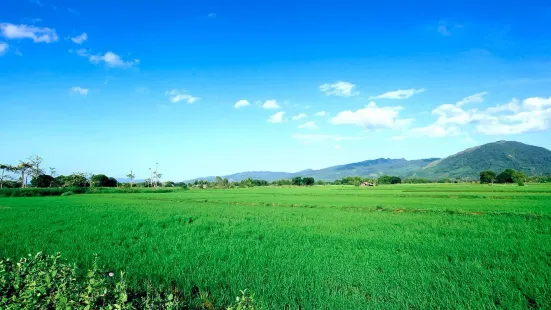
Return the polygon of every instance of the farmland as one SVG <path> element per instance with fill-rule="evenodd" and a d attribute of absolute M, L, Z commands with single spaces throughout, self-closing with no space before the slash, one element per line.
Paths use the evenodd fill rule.
<path fill-rule="evenodd" d="M 551 185 L 534 183 L 524 187 L 508 185 L 478 185 L 432 184 L 382 186 L 371 188 L 340 186 L 297 188 L 271 187 L 223 190 L 176 191 L 168 193 L 90 194 L 56 197 L 0 198 L 0 256 L 17 257 L 40 251 L 48 253 L 61 252 L 64 257 L 83 266 L 90 266 L 96 252 L 103 264 L 113 271 L 125 270 L 132 286 L 143 286 L 146 279 L 164 287 L 172 282 L 185 291 L 195 286 L 204 291 L 215 305 L 229 304 L 242 288 L 253 292 L 258 303 L 263 309 L 315 309 L 492 308 L 551 308 Z"/>

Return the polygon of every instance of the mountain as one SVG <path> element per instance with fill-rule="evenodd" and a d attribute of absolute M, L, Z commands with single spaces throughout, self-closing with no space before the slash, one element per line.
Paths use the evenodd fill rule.
<path fill-rule="evenodd" d="M 281 179 L 287 179 L 293 177 L 293 173 L 283 172 L 258 171 L 257 171 L 251 171 L 247 172 L 242 172 L 224 176 L 223 177 L 231 181 L 240 181 L 249 178 L 253 179 L 257 179 L 271 181 Z M 211 176 L 207 177 L 203 177 L 190 180 L 184 182 L 192 182 L 196 180 L 205 180 L 211 182 L 215 179 L 215 176 Z"/>
<path fill-rule="evenodd" d="M 293 173 L 281 172 L 257 171 L 245 172 L 224 176 L 230 180 L 239 181 L 247 178 L 260 179 L 271 181 L 281 179 L 288 179 L 296 176 L 307 177 L 313 177 L 317 180 L 331 181 L 348 176 L 376 177 L 384 174 L 405 177 L 421 177 L 435 180 L 447 178 L 465 178 L 478 179 L 480 171 L 491 170 L 498 173 L 508 168 L 524 171 L 528 176 L 551 174 L 551 151 L 544 148 L 511 141 L 498 141 L 468 149 L 443 159 L 433 158 L 413 160 L 382 158 L 335 166 L 317 170 L 309 169 Z M 207 177 L 196 179 L 213 181 L 215 177 Z"/>
<path fill-rule="evenodd" d="M 272 181 L 280 179 L 289 179 L 297 176 L 306 177 L 313 177 L 317 180 L 331 181 L 348 176 L 366 176 L 377 177 L 384 174 L 389 174 L 404 177 L 418 171 L 430 163 L 439 159 L 437 158 L 423 159 L 410 161 L 403 159 L 380 158 L 373 160 L 368 160 L 360 162 L 330 167 L 318 170 L 309 169 L 293 173 L 281 172 L 256 171 L 239 173 L 222 176 L 233 181 L 240 181 L 248 178 Z M 210 177 L 198 178 L 189 181 L 200 180 L 212 181 L 215 177 Z"/>
<path fill-rule="evenodd" d="M 484 170 L 491 170 L 498 173 L 508 168 L 524 171 L 529 176 L 547 174 L 551 174 L 551 151 L 541 147 L 534 146 L 512 141 L 498 141 L 467 149 L 456 154 L 435 162 L 431 163 L 422 169 L 412 174 L 412 176 L 424 177 L 431 179 L 454 178 L 462 178 L 469 177 L 473 179 L 478 179 L 480 172 Z"/>
<path fill-rule="evenodd" d="M 381 158 L 373 160 L 369 160 L 353 163 L 326 168 L 318 170 L 308 170 L 295 173 L 294 176 L 314 177 L 317 181 L 319 179 L 329 181 L 340 179 L 347 176 L 355 176 L 376 177 L 385 174 L 405 177 L 421 169 L 432 162 L 438 160 L 438 158 L 434 158 L 414 160 L 398 159 Z"/>

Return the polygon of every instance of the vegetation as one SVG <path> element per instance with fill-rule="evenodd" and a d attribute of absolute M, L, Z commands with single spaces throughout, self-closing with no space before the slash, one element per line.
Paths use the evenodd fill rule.
<path fill-rule="evenodd" d="M 548 264 L 551 251 L 551 209 L 549 205 L 550 184 L 533 184 L 523 187 L 500 185 L 440 184 L 402 185 L 367 188 L 349 186 L 277 187 L 258 187 L 231 190 L 174 190 L 158 195 L 154 189 L 140 188 L 148 193 L 125 194 L 79 195 L 68 197 L 0 198 L 0 236 L 2 257 L 20 257 L 41 251 L 50 255 L 58 252 L 84 270 L 93 269 L 95 252 L 106 269 L 118 275 L 125 270 L 124 282 L 128 292 L 147 292 L 152 285 L 154 292 L 169 292 L 173 286 L 188 300 L 191 292 L 201 292 L 213 307 L 221 308 L 233 303 L 244 287 L 255 293 L 255 304 L 263 309 L 367 309 L 412 308 L 423 309 L 536 308 L 551 309 L 551 276 Z"/>
<path fill-rule="evenodd" d="M 378 184 L 399 184 L 402 182 L 401 178 L 394 176 L 382 175 L 384 176 L 379 177 L 377 181 Z"/>
<path fill-rule="evenodd" d="M 183 292 L 175 287 L 165 291 L 160 290 L 150 283 L 145 290 L 139 291 L 131 289 L 127 286 L 124 272 L 114 272 L 104 268 L 99 269 L 97 256 L 93 262 L 90 270 L 85 273 L 79 270 L 75 264 L 70 264 L 64 261 L 59 254 L 53 255 L 46 255 L 40 252 L 34 256 L 29 255 L 15 262 L 9 259 L 0 259 L 0 309 L 147 309 L 213 309 L 207 294 L 200 292 Z M 237 297 L 236 303 L 232 305 L 227 309 L 255 309 L 253 298 L 243 291 L 241 296 Z"/>
<path fill-rule="evenodd" d="M 480 171 L 488 170 L 493 171 L 502 171 L 509 168 L 514 170 L 521 171 L 529 175 L 545 175 L 551 173 L 551 151 L 544 148 L 528 145 L 519 142 L 503 141 L 499 141 L 472 148 L 456 154 L 430 165 L 426 168 L 416 173 L 415 175 L 432 179 L 451 178 L 462 178 L 469 177 L 472 179 L 478 179 Z"/>

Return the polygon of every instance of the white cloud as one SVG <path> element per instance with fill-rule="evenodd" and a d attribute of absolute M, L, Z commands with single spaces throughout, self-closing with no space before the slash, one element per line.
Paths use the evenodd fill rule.
<path fill-rule="evenodd" d="M 238 109 L 239 108 L 243 107 L 248 106 L 250 105 L 249 101 L 245 100 L 240 100 L 235 103 L 234 108 Z"/>
<path fill-rule="evenodd" d="M 355 96 L 359 93 L 354 91 L 356 85 L 349 82 L 339 81 L 332 84 L 328 83 L 319 86 L 320 91 L 324 92 L 327 96 L 331 96 L 330 95 L 346 97 Z"/>
<path fill-rule="evenodd" d="M 548 130 L 551 126 L 551 98 L 547 98 L 535 97 L 527 98 L 520 103 L 516 98 L 505 104 L 490 107 L 481 110 L 477 109 L 464 109 L 462 106 L 468 103 L 479 103 L 483 101 L 483 96 L 487 93 L 480 93 L 465 98 L 455 104 L 446 104 L 436 107 L 431 113 L 438 116 L 437 120 L 432 124 L 425 127 L 414 128 L 407 132 L 404 136 L 409 137 L 439 137 L 465 135 L 461 130 L 460 126 L 474 125 L 477 132 L 488 135 L 509 135 Z"/>
<path fill-rule="evenodd" d="M 284 118 L 284 116 L 285 112 L 277 112 L 269 117 L 268 122 L 273 123 L 281 123 L 285 121 Z"/>
<path fill-rule="evenodd" d="M 7 23 L 0 23 L 0 29 L 2 36 L 8 39 L 32 39 L 36 43 L 51 43 L 59 40 L 55 30 L 50 28 L 33 26 L 21 24 L 22 25 L 18 25 Z"/>
<path fill-rule="evenodd" d="M 483 113 L 484 117 L 479 120 L 476 129 L 478 132 L 489 135 L 510 135 L 549 130 L 551 126 L 551 98 L 532 97 L 524 99 L 521 105 L 518 104 L 518 100 L 514 99 L 507 104 L 487 109 Z M 496 115 L 499 112 L 509 112 L 509 114 L 500 113 Z"/>
<path fill-rule="evenodd" d="M 279 109 L 280 107 L 276 100 L 266 100 L 262 106 L 265 109 Z"/>
<path fill-rule="evenodd" d="M 216 18 L 217 16 L 217 14 L 213 12 L 211 14 L 210 12 L 207 16 L 207 17 L 212 18 Z"/>
<path fill-rule="evenodd" d="M 321 111 L 314 114 L 316 116 L 323 117 L 329 114 L 325 111 Z"/>
<path fill-rule="evenodd" d="M 0 42 L 0 56 L 4 55 L 8 49 L 9 47 L 9 45 L 8 44 L 4 42 Z"/>
<path fill-rule="evenodd" d="M 89 60 L 93 63 L 105 62 L 106 66 L 116 68 L 114 67 L 123 68 L 128 68 L 133 66 L 139 63 L 139 59 L 135 59 L 131 61 L 125 61 L 118 55 L 108 50 L 104 55 L 93 55 L 89 56 Z M 78 54 L 82 56 L 87 56 L 87 54 L 82 54 Z"/>
<path fill-rule="evenodd" d="M 459 107 L 469 103 L 482 103 L 484 100 L 484 96 L 488 94 L 488 92 L 481 92 L 464 98 L 455 104 Z"/>
<path fill-rule="evenodd" d="M 337 149 L 341 149 L 341 145 L 335 145 L 334 148 Z"/>
<path fill-rule="evenodd" d="M 425 91 L 426 90 L 424 88 L 416 89 L 411 88 L 413 89 L 399 89 L 394 91 L 390 91 L 379 95 L 370 97 L 370 99 L 395 99 L 400 100 L 407 99 L 413 96 L 413 95 L 421 93 Z"/>
<path fill-rule="evenodd" d="M 425 127 L 413 128 L 410 132 L 415 136 L 439 137 L 452 136 L 456 136 L 461 134 L 461 132 L 457 126 L 444 126 L 437 124 L 432 124 Z"/>
<path fill-rule="evenodd" d="M 316 125 L 314 121 L 309 121 L 299 126 L 299 128 L 304 129 L 315 130 L 320 128 Z"/>
<path fill-rule="evenodd" d="M 81 95 L 85 95 L 84 96 L 88 94 L 89 89 L 85 88 L 77 87 L 72 87 L 70 90 L 75 93 L 77 93 Z"/>
<path fill-rule="evenodd" d="M 174 103 L 175 103 L 182 101 L 186 101 L 188 104 L 192 104 L 201 98 L 195 97 L 184 92 L 181 92 L 175 89 L 173 89 L 165 92 L 165 95 L 169 96 L 170 100 Z"/>
<path fill-rule="evenodd" d="M 399 118 L 399 111 L 403 109 L 401 106 L 389 107 L 377 107 L 374 101 L 372 101 L 364 108 L 354 111 L 342 111 L 335 117 L 331 119 L 331 123 L 337 125 L 357 125 L 367 130 L 386 129 L 398 129 L 403 128 L 409 125 L 413 122 L 413 119 L 403 119 Z"/>
<path fill-rule="evenodd" d="M 85 32 L 81 34 L 71 38 L 71 40 L 75 43 L 80 45 L 81 44 L 85 41 L 86 41 L 88 37 L 87 36 L 87 32 L 86 34 Z"/>
<path fill-rule="evenodd" d="M 303 113 L 301 113 L 292 117 L 292 121 L 293 119 L 294 121 L 302 119 L 307 117 L 307 114 Z"/>
<path fill-rule="evenodd" d="M 361 140 L 364 138 L 362 137 L 354 137 L 334 135 L 322 134 L 292 134 L 292 138 L 296 140 L 298 140 L 306 144 L 316 143 L 320 142 L 329 141 L 335 141 L 356 140 Z"/>
<path fill-rule="evenodd" d="M 85 48 L 83 48 L 76 50 L 71 49 L 70 48 L 69 53 L 75 53 L 80 56 L 85 57 L 86 57 L 90 56 L 88 52 Z"/>

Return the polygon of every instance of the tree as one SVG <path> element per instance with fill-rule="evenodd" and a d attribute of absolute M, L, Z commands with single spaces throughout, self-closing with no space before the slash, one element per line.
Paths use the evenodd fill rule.
<path fill-rule="evenodd" d="M 400 177 L 394 176 L 382 175 L 384 176 L 379 177 L 377 181 L 378 184 L 399 184 L 402 182 Z"/>
<path fill-rule="evenodd" d="M 74 173 L 68 176 L 59 176 L 63 178 L 59 178 L 64 181 L 63 185 L 61 186 L 66 187 L 86 187 L 90 185 L 87 178 L 86 178 L 84 173 Z"/>
<path fill-rule="evenodd" d="M 117 187 L 118 183 L 118 182 L 115 178 L 111 177 L 111 178 L 103 174 L 96 174 L 98 175 L 94 175 L 90 178 L 90 182 L 91 186 L 106 187 Z"/>
<path fill-rule="evenodd" d="M 512 169 L 506 169 L 497 176 L 496 179 L 498 183 L 514 183 L 513 177 L 516 171 Z"/>
<path fill-rule="evenodd" d="M 26 180 L 25 175 L 27 171 L 28 170 L 32 168 L 33 166 L 31 163 L 25 162 L 20 161 L 20 164 L 13 169 L 21 173 L 21 188 L 25 188 L 26 186 Z"/>
<path fill-rule="evenodd" d="M 39 167 L 42 162 L 43 159 L 40 157 L 36 155 L 34 155 L 28 158 L 29 162 L 33 167 L 32 168 L 32 177 L 37 178 L 39 175 L 44 174 L 40 169 Z"/>
<path fill-rule="evenodd" d="M 130 180 L 130 187 L 132 187 L 134 183 L 134 180 L 135 176 L 132 171 L 132 168 L 130 172 L 130 173 L 125 176 L 128 177 Z"/>
<path fill-rule="evenodd" d="M 302 180 L 304 185 L 307 186 L 311 186 L 315 184 L 315 181 L 313 177 L 304 177 Z"/>
<path fill-rule="evenodd" d="M 102 174 L 98 174 L 90 177 L 90 186 L 93 187 L 107 187 L 108 182 L 109 184 L 109 179 L 106 175 Z"/>
<path fill-rule="evenodd" d="M 495 172 L 488 170 L 480 172 L 480 183 L 483 184 L 494 183 L 497 177 Z"/>
<path fill-rule="evenodd" d="M 297 177 L 299 176 L 292 178 L 292 185 L 301 186 L 303 184 L 303 180 L 302 177 Z"/>
<path fill-rule="evenodd" d="M 105 186 L 106 187 L 116 187 L 118 186 L 118 182 L 114 177 L 110 177 L 109 176 L 108 181 Z"/>
<path fill-rule="evenodd" d="M 14 167 L 10 166 L 11 165 L 0 164 L 1 175 L 0 178 L 0 189 L 3 188 L 3 187 L 5 172 L 10 172 L 14 171 Z"/>
<path fill-rule="evenodd" d="M 31 180 L 31 185 L 35 187 L 51 187 L 51 186 L 55 179 L 50 175 L 46 175 L 42 174 L 37 177 L 33 177 Z"/>

